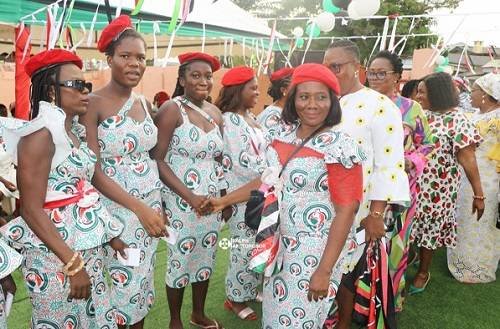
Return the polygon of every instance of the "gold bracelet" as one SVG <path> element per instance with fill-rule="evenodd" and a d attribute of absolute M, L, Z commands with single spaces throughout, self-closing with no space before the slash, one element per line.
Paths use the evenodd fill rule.
<path fill-rule="evenodd" d="M 64 273 L 68 272 L 69 270 L 73 265 L 75 261 L 79 255 L 79 253 L 77 252 L 75 252 L 69 262 L 68 262 L 63 266 L 62 271 Z"/>
<path fill-rule="evenodd" d="M 375 211 L 370 211 L 369 214 L 369 216 L 380 218 L 383 218 L 384 214 L 383 212 Z"/>
<path fill-rule="evenodd" d="M 484 200 L 487 198 L 484 196 L 479 196 L 473 195 L 473 199 L 480 200 Z"/>
<path fill-rule="evenodd" d="M 65 274 L 69 277 L 71 277 L 75 275 L 83 269 L 85 265 L 84 261 L 80 256 L 80 262 L 79 266 L 75 269 L 71 271 L 66 272 Z"/>

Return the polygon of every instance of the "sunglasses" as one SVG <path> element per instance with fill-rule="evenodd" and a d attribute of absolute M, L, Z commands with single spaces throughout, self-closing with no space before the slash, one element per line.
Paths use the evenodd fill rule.
<path fill-rule="evenodd" d="M 331 63 L 329 66 L 333 72 L 337 74 L 340 73 L 341 69 L 343 66 L 352 62 L 354 61 L 351 61 L 353 60 L 342 63 Z"/>
<path fill-rule="evenodd" d="M 58 86 L 61 86 L 75 89 L 81 92 L 83 92 L 86 88 L 90 94 L 91 91 L 92 93 L 92 84 L 91 82 L 87 82 L 84 80 L 74 79 L 76 80 L 71 80 L 61 81 Z"/>

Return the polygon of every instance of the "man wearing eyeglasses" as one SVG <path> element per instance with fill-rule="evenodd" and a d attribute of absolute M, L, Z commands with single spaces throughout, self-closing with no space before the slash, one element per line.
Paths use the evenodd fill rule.
<path fill-rule="evenodd" d="M 337 77 L 341 88 L 341 95 L 342 121 L 337 127 L 350 135 L 363 149 L 368 158 L 363 164 L 363 199 L 353 225 L 364 228 L 366 245 L 369 241 L 381 239 L 385 235 L 384 220 L 384 213 L 388 203 L 405 204 L 410 201 L 408 179 L 404 170 L 403 125 L 400 111 L 389 98 L 371 89 L 364 87 L 359 80 L 360 57 L 358 48 L 355 43 L 347 40 L 342 40 L 331 43 L 325 53 L 323 64 L 330 68 Z M 339 308 L 339 319 L 338 328 L 343 329 L 350 328 L 351 318 L 354 306 L 355 283 L 357 278 L 361 276 L 366 268 L 366 250 L 365 245 L 360 245 L 351 265 L 342 280 L 337 297 Z"/>

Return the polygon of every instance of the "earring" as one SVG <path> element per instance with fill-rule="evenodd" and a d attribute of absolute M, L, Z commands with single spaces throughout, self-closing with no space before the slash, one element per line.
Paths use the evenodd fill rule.
<path fill-rule="evenodd" d="M 484 94 L 482 98 L 481 104 L 485 104 L 485 99 Z"/>
<path fill-rule="evenodd" d="M 358 76 L 358 72 L 356 70 L 355 75 L 356 79 Z"/>
<path fill-rule="evenodd" d="M 284 97 L 287 95 L 285 91 L 283 94 L 283 98 Z"/>

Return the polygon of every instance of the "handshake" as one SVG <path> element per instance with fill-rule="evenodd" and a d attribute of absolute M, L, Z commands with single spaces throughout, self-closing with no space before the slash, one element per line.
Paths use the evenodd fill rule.
<path fill-rule="evenodd" d="M 232 214 L 232 210 L 231 206 L 226 204 L 224 197 L 216 198 L 209 195 L 202 196 L 198 195 L 193 195 L 188 202 L 193 209 L 199 218 L 213 213 L 222 212 L 223 219 L 227 222 Z"/>

